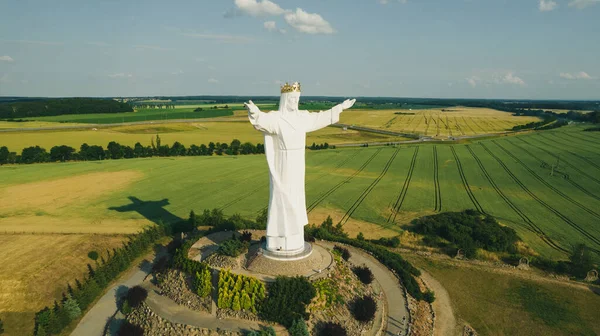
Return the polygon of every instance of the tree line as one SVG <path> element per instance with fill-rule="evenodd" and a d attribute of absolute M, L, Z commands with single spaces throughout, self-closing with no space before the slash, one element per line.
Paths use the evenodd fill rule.
<path fill-rule="evenodd" d="M 40 100 L 0 103 L 0 119 L 10 119 L 25 118 L 45 116 L 53 116 L 71 114 L 85 114 L 108 113 L 133 112 L 132 108 L 129 104 L 110 99 L 88 98 L 60 98 L 58 99 L 46 99 Z"/>
<path fill-rule="evenodd" d="M 10 152 L 6 146 L 0 146 L 0 164 L 27 164 L 48 162 L 84 161 L 107 160 L 152 157 L 189 156 L 208 156 L 225 154 L 230 155 L 264 154 L 265 150 L 263 144 L 242 143 L 235 138 L 230 144 L 217 142 L 211 142 L 207 145 L 203 144 L 199 146 L 193 144 L 187 147 L 177 141 L 170 145 L 163 145 L 159 135 L 151 140 L 151 146 L 144 146 L 138 142 L 132 147 L 120 144 L 114 141 L 110 141 L 106 149 L 101 146 L 95 145 L 81 144 L 79 151 L 72 147 L 65 145 L 51 147 L 50 152 L 39 146 L 24 147 L 20 155 L 15 152 Z"/>
<path fill-rule="evenodd" d="M 74 288 L 69 282 L 67 286 L 67 290 L 59 301 L 55 301 L 53 307 L 46 307 L 35 314 L 35 323 L 34 336 L 59 335 L 72 321 L 76 319 L 101 295 L 108 284 L 116 278 L 131 265 L 132 261 L 148 251 L 158 239 L 165 236 L 169 230 L 162 226 L 154 226 L 143 231 L 135 236 L 120 248 L 109 251 L 106 259 L 102 256 L 100 261 L 93 265 L 87 264 L 88 273 L 83 281 L 76 279 Z"/>

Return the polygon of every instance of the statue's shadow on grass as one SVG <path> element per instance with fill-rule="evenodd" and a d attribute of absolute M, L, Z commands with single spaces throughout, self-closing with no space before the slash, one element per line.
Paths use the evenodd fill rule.
<path fill-rule="evenodd" d="M 116 207 L 110 207 L 109 210 L 121 212 L 137 212 L 145 218 L 157 224 L 164 224 L 166 225 L 181 222 L 183 219 L 165 209 L 165 206 L 169 205 L 170 203 L 168 199 L 164 199 L 155 201 L 144 201 L 134 196 L 129 196 L 128 199 L 132 202 L 129 204 Z"/>

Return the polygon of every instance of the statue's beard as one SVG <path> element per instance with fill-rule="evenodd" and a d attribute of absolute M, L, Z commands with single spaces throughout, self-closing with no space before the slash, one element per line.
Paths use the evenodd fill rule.
<path fill-rule="evenodd" d="M 298 104 L 294 104 L 289 102 L 286 105 L 285 112 L 292 113 L 298 111 Z"/>
<path fill-rule="evenodd" d="M 280 111 L 283 113 L 294 113 L 298 111 L 300 94 L 295 92 L 293 93 L 286 93 L 282 94 L 280 101 Z"/>

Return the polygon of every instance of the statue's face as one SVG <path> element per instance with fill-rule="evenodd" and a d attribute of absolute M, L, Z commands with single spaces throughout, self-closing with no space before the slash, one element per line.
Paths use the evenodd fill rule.
<path fill-rule="evenodd" d="M 299 98 L 299 94 L 291 94 L 287 97 L 286 108 L 288 112 L 293 112 L 298 110 Z"/>

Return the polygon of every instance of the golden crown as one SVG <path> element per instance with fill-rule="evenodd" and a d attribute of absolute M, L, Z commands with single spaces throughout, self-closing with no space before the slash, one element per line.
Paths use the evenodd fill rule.
<path fill-rule="evenodd" d="M 301 88 L 300 83 L 296 82 L 295 82 L 291 85 L 290 85 L 286 82 L 281 88 L 281 93 L 300 92 L 301 92 Z"/>

